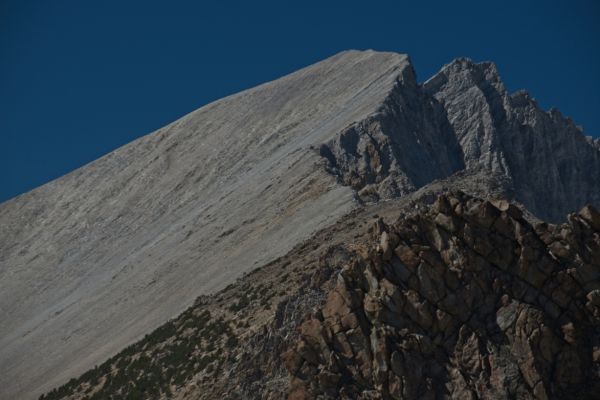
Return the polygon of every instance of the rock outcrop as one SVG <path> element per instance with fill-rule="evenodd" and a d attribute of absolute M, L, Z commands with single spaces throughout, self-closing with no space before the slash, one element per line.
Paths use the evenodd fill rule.
<path fill-rule="evenodd" d="M 522 216 L 521 210 L 506 201 L 487 202 L 458 193 L 440 197 L 429 210 L 400 220 L 390 226 L 379 220 L 373 225 L 375 244 L 347 264 L 338 274 L 336 283 L 322 308 L 310 314 L 298 329 L 301 340 L 283 356 L 291 376 L 290 399 L 417 399 L 453 398 L 457 399 L 498 398 L 542 399 L 555 398 L 590 398 L 600 390 L 600 213 L 591 206 L 569 216 L 567 224 L 557 226 L 541 223 L 533 227 Z"/>

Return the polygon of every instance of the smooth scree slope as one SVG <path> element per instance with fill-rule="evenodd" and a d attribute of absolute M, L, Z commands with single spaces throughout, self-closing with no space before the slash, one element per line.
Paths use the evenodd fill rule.
<path fill-rule="evenodd" d="M 349 124 L 373 113 L 402 74 L 410 67 L 406 56 L 392 53 L 346 52 L 273 82 L 215 102 L 76 171 L 0 206 L 0 319 L 0 398 L 30 398 L 93 366 L 189 305 L 198 295 L 225 286 L 243 273 L 280 255 L 321 227 L 329 224 L 352 207 L 352 190 L 341 186 L 317 164 L 321 157 L 309 147 L 329 139 Z"/>
<path fill-rule="evenodd" d="M 184 308 L 198 295 L 219 289 L 243 273 L 282 254 L 316 230 L 330 224 L 356 205 L 353 199 L 373 200 L 399 196 L 463 170 L 468 175 L 460 181 L 477 190 L 482 180 L 497 182 L 507 196 L 515 198 L 542 216 L 553 218 L 600 199 L 600 155 L 597 144 L 586 139 L 570 121 L 555 113 L 545 113 L 519 95 L 493 95 L 491 85 L 500 93 L 501 84 L 492 64 L 457 60 L 421 87 L 405 55 L 369 52 L 345 52 L 278 80 L 213 103 L 58 180 L 0 206 L 0 303 L 4 323 L 0 329 L 0 396 L 32 397 L 91 367 Z M 553 178 L 529 185 L 549 170 Z M 582 187 L 572 194 L 575 182 Z M 561 193 L 555 199 L 547 193 Z"/>

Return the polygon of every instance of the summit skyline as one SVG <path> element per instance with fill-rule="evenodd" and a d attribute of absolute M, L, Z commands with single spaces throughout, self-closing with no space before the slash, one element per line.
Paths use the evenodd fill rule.
<path fill-rule="evenodd" d="M 129 2 L 125 5 L 112 1 L 92 5 L 71 1 L 48 4 L 34 1 L 4 1 L 0 7 L 0 131 L 3 145 L 0 149 L 0 203 L 61 176 L 212 101 L 274 79 L 349 48 L 392 51 L 410 54 L 421 84 L 449 60 L 466 56 L 477 62 L 494 60 L 510 93 L 525 87 L 545 111 L 554 106 L 584 129 L 584 134 L 599 137 L 600 123 L 596 110 L 600 107 L 600 89 L 596 71 L 600 69 L 600 51 L 597 45 L 599 6 L 593 1 L 578 1 L 568 4 L 541 2 L 506 2 L 499 6 L 486 6 L 470 1 L 443 5 L 378 2 L 367 8 L 357 2 L 329 3 L 325 6 L 314 3 L 299 7 L 284 7 L 268 1 L 250 6 L 241 3 L 210 7 L 182 1 L 167 9 L 158 2 Z"/>

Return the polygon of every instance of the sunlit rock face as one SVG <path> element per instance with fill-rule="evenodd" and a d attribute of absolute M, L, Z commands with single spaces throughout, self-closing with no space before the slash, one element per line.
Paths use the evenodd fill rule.
<path fill-rule="evenodd" d="M 442 104 L 463 151 L 465 165 L 467 169 L 484 170 L 495 175 L 504 175 L 510 179 L 509 189 L 511 196 L 523 204 L 532 212 L 542 219 L 555 222 L 563 220 L 566 214 L 580 209 L 587 203 L 600 204 L 600 154 L 597 143 L 584 136 L 582 130 L 557 110 L 542 111 L 525 90 L 510 95 L 506 90 L 493 63 L 486 62 L 477 64 L 467 59 L 458 59 L 443 67 L 441 71 L 424 84 L 424 89 Z"/>

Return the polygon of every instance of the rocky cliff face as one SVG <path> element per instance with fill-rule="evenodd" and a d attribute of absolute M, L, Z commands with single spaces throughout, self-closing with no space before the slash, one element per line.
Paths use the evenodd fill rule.
<path fill-rule="evenodd" d="M 319 150 L 328 163 L 328 169 L 344 184 L 352 187 L 365 202 L 405 195 L 437 179 L 444 179 L 461 170 L 488 176 L 489 181 L 505 182 L 504 195 L 523 203 L 532 213 L 545 220 L 558 222 L 568 213 L 580 208 L 587 202 L 600 205 L 600 155 L 597 142 L 585 137 L 581 129 L 555 109 L 546 112 L 540 109 L 534 100 L 523 90 L 510 95 L 505 88 L 494 64 L 489 62 L 477 64 L 467 59 L 458 59 L 443 67 L 441 71 L 422 85 L 418 85 L 412 68 L 406 69 L 377 112 L 365 120 L 354 123 L 329 142 L 322 144 Z"/>
<path fill-rule="evenodd" d="M 428 95 L 417 83 L 413 68 L 407 68 L 398 80 L 377 112 L 365 120 L 352 124 L 333 139 L 319 147 L 320 154 L 327 159 L 327 167 L 329 171 L 338 176 L 343 184 L 351 186 L 363 201 L 373 201 L 401 196 L 420 188 L 434 180 L 445 178 L 464 168 L 464 159 L 461 148 L 446 115 L 446 111 L 436 99 Z"/>
<path fill-rule="evenodd" d="M 524 90 L 509 95 L 502 82 L 494 64 L 488 62 L 477 64 L 467 59 L 458 59 L 442 68 L 442 70 L 423 85 L 425 91 L 431 95 L 443 105 L 464 154 L 464 161 L 467 169 L 487 171 L 491 175 L 503 175 L 510 178 L 511 184 L 507 193 L 519 201 L 542 219 L 557 222 L 568 213 L 582 207 L 585 203 L 600 204 L 600 153 L 597 146 L 590 143 L 575 124 L 555 109 L 546 112 L 540 109 L 534 100 Z"/>
<path fill-rule="evenodd" d="M 290 399 L 327 398 L 365 399 L 468 398 L 591 398 L 600 388 L 600 212 L 590 207 L 570 216 L 568 224 L 553 226 L 542 223 L 534 227 L 524 220 L 519 209 L 505 201 L 490 203 L 459 194 L 440 197 L 428 211 L 405 218 L 390 226 L 378 221 L 374 227 L 377 244 L 348 263 L 337 276 L 336 284 L 322 307 L 299 326 L 300 340 L 284 357 L 292 378 Z"/>

